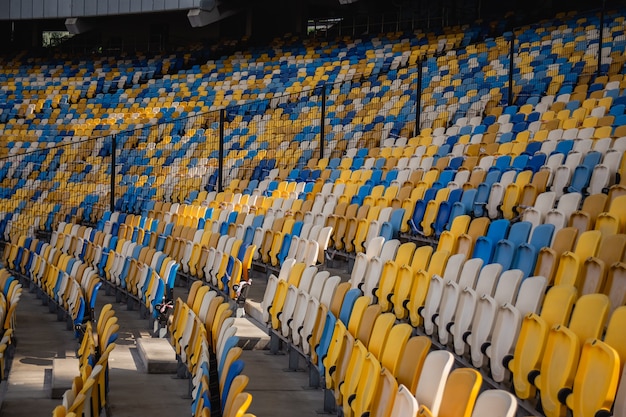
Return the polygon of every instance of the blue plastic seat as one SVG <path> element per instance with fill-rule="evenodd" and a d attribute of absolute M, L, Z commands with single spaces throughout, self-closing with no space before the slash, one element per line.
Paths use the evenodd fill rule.
<path fill-rule="evenodd" d="M 534 173 L 538 172 L 541 168 L 541 167 L 545 165 L 547 159 L 547 155 L 543 153 L 535 153 L 534 155 L 530 157 L 526 166 L 525 169 L 529 169 L 533 171 Z"/>
<path fill-rule="evenodd" d="M 501 219 L 491 222 L 486 236 L 479 237 L 476 241 L 472 257 L 482 259 L 484 265 L 491 263 L 493 257 L 496 244 L 507 235 L 510 224 L 509 220 L 505 219 Z"/>
<path fill-rule="evenodd" d="M 360 186 L 357 192 L 358 193 L 354 195 L 351 200 L 351 204 L 355 204 L 362 205 L 365 198 L 370 195 L 370 194 L 372 190 L 372 186 L 366 184 L 361 186 Z"/>
<path fill-rule="evenodd" d="M 427 205 L 429 201 L 435 198 L 438 188 L 430 188 L 425 191 L 423 198 L 416 201 L 415 206 L 412 217 L 409 221 L 409 225 L 414 235 L 423 231 L 421 224 Z"/>
<path fill-rule="evenodd" d="M 600 152 L 592 151 L 587 154 L 583 160 L 581 165 L 577 166 L 575 169 L 571 179 L 570 184 L 567 188 L 568 192 L 577 192 L 584 195 L 588 186 L 595 166 L 600 163 L 602 155 Z"/>
<path fill-rule="evenodd" d="M 494 170 L 487 173 L 485 179 L 482 183 L 478 185 L 476 194 L 474 197 L 473 207 L 473 211 L 474 217 L 482 217 L 486 215 L 486 207 L 491 189 L 492 185 L 500 179 L 501 173 L 499 170 Z"/>
<path fill-rule="evenodd" d="M 551 155 L 559 153 L 566 155 L 572 150 L 574 145 L 574 141 L 572 140 L 562 140 L 557 143 L 555 150 L 551 153 Z"/>
<path fill-rule="evenodd" d="M 454 176 L 456 175 L 457 171 L 455 170 L 443 170 L 439 175 L 437 179 L 433 184 L 433 186 L 437 186 L 435 187 L 442 188 L 447 187 L 448 183 L 449 183 L 454 180 Z"/>
<path fill-rule="evenodd" d="M 526 147 L 525 151 L 521 154 L 524 155 L 528 155 L 532 157 L 534 155 L 540 150 L 542 146 L 542 142 L 535 141 L 533 142 L 529 142 Z"/>
<path fill-rule="evenodd" d="M 496 170 L 503 172 L 509 168 L 511 164 L 511 159 L 513 158 L 509 155 L 500 155 L 496 160 L 494 164 L 489 168 L 489 172 Z"/>
<path fill-rule="evenodd" d="M 470 214 L 472 210 L 477 193 L 477 189 L 468 189 L 463 192 L 460 200 L 452 204 L 450 211 L 448 222 L 445 229 L 449 230 L 449 228 L 454 219 L 459 216 L 462 215 Z"/>
<path fill-rule="evenodd" d="M 227 371 L 227 375 L 225 381 L 222 394 L 221 392 L 221 401 L 222 407 L 226 402 L 227 397 L 228 399 L 228 394 L 233 381 L 235 377 L 241 374 L 244 368 L 245 364 L 243 360 L 238 359 L 233 362 L 232 363 Z"/>
<path fill-rule="evenodd" d="M 314 347 L 317 354 L 318 363 L 316 364 L 321 376 L 323 375 L 325 370 L 323 360 L 327 353 L 330 345 L 336 321 L 337 320 L 330 310 L 327 314 L 326 319 L 322 333 L 318 345 Z"/>
<path fill-rule="evenodd" d="M 521 243 L 517 248 L 512 266 L 513 268 L 522 270 L 525 277 L 531 276 L 534 272 L 538 254 L 541 248 L 550 246 L 555 229 L 554 224 L 541 224 L 534 229 L 529 243 Z"/>
<path fill-rule="evenodd" d="M 345 294 L 339 314 L 339 320 L 347 327 L 354 305 L 356 301 L 362 294 L 360 289 L 355 288 L 350 290 Z"/>
<path fill-rule="evenodd" d="M 438 211 L 433 224 L 433 229 L 435 237 L 440 236 L 443 231 L 447 229 L 448 224 L 450 223 L 450 216 L 452 209 L 455 204 L 460 203 L 461 198 L 464 193 L 462 189 L 455 189 L 450 191 L 449 195 L 447 200 L 443 201 L 439 206 Z"/>
<path fill-rule="evenodd" d="M 507 239 L 503 239 L 497 242 L 492 262 L 501 264 L 504 270 L 508 270 L 513 263 L 515 254 L 519 245 L 527 242 L 532 226 L 531 222 L 522 221 L 512 225 L 509 231 Z"/>
<path fill-rule="evenodd" d="M 222 354 L 220 358 L 217 358 L 218 366 L 218 375 L 222 375 L 224 364 L 227 356 L 230 350 L 238 345 L 239 341 L 239 336 L 230 336 L 226 341 L 222 350 Z"/>
<path fill-rule="evenodd" d="M 524 170 L 529 160 L 529 156 L 527 155 L 522 154 L 517 156 L 516 156 L 514 160 L 512 162 L 510 168 L 519 172 Z"/>

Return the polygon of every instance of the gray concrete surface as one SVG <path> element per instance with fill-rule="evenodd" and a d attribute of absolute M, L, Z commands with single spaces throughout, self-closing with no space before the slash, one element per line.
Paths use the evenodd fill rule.
<path fill-rule="evenodd" d="M 57 399 L 61 399 L 66 390 L 70 389 L 72 387 L 73 381 L 77 374 L 76 370 L 79 369 L 79 359 L 72 357 L 67 357 L 65 358 L 53 358 L 52 363 L 52 372 L 50 392 L 50 398 Z"/>
<path fill-rule="evenodd" d="M 178 363 L 176 359 L 176 354 L 171 344 L 167 339 L 155 338 L 141 338 L 137 340 L 137 351 L 144 369 L 147 373 L 156 374 L 175 374 L 176 372 Z"/>

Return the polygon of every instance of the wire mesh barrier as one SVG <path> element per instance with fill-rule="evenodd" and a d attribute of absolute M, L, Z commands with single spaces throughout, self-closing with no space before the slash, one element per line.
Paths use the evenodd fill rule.
<path fill-rule="evenodd" d="M 1 206 L 0 232 L 5 240 L 9 240 L 12 236 L 32 235 L 39 230 L 50 230 L 51 225 L 67 220 L 82 222 L 96 221 L 109 206 L 111 155 L 112 144 L 110 136 L 72 143 L 63 143 L 53 147 L 29 150 L 26 152 L 7 156 L 0 162 L 0 173 L 2 198 L 0 202 Z"/>
<path fill-rule="evenodd" d="M 506 104 L 536 104 L 541 96 L 570 94 L 570 99 L 602 98 L 600 78 L 623 72 L 623 20 L 596 12 L 578 15 L 575 30 L 559 23 L 573 17 L 565 14 L 551 21 L 514 29 L 497 38 L 469 30 L 434 34 L 396 32 L 387 34 L 386 44 L 376 37 L 369 37 L 367 47 L 358 40 L 338 39 L 345 51 L 314 66 L 300 65 L 288 54 L 263 77 L 251 76 L 247 83 L 260 91 L 255 101 L 227 81 L 210 92 L 220 109 L 214 112 L 190 99 L 174 98 L 168 87 L 163 89 L 163 106 L 144 116 L 133 118 L 142 123 L 127 123 L 124 112 L 114 113 L 85 104 L 83 108 L 93 110 L 95 130 L 75 127 L 73 134 L 46 137 L 47 131 L 36 137 L 30 137 L 30 124 L 35 124 L 32 105 L 21 104 L 0 113 L 4 134 L 18 132 L 25 140 L 11 142 L 0 153 L 0 233 L 6 241 L 16 234 L 31 234 L 36 230 L 49 230 L 56 222 L 69 219 L 93 223 L 105 209 L 141 213 L 147 201 L 194 202 L 202 192 L 221 191 L 235 179 L 244 181 L 233 190 L 243 191 L 272 173 L 272 178 L 314 182 L 325 168 L 352 168 L 360 163 L 365 167 L 388 169 L 403 155 L 386 155 L 386 159 L 366 161 L 358 149 L 370 149 L 418 137 L 422 129 L 452 128 L 449 143 L 436 143 L 440 155 L 455 154 L 455 143 L 482 146 L 509 141 L 517 134 L 527 134 L 543 122 L 529 118 L 510 121 L 510 129 L 480 122 L 484 116 L 498 116 Z M 71 104 L 73 96 L 66 102 L 52 102 L 51 118 Z M 350 148 L 360 159 L 342 167 L 342 159 Z M 139 113 L 145 100 L 138 95 L 129 111 Z M 181 73 L 175 78 L 196 84 L 199 77 Z M 102 137 L 70 143 L 66 142 L 91 135 Z M 15 117 L 23 117 L 24 123 L 12 123 Z M 208 69 L 218 66 L 212 60 Z M 126 131 L 115 133 L 115 126 Z M 64 122 L 50 118 L 59 126 Z"/>

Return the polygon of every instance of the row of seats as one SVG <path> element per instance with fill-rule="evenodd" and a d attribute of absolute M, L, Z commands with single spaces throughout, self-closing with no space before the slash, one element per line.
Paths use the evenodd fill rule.
<path fill-rule="evenodd" d="M 73 330 L 78 338 L 78 330 L 83 323 L 93 317 L 97 294 L 101 284 L 100 280 L 94 268 L 70 254 L 63 253 L 60 249 L 36 238 L 22 237 L 17 242 L 9 244 L 5 251 L 5 263 L 10 270 L 26 278 L 29 283 L 35 286 L 44 303 L 48 305 L 51 312 L 56 312 L 59 320 L 67 320 L 68 330 Z"/>
<path fill-rule="evenodd" d="M 154 244 L 179 261 L 184 272 L 200 278 L 209 277 L 214 281 L 214 285 L 221 288 L 223 284 L 220 280 L 224 275 L 223 269 L 231 257 L 236 264 L 238 259 L 244 268 L 245 277 L 249 268 L 251 259 L 261 260 L 270 265 L 278 266 L 289 254 L 303 259 L 308 256 L 307 262 L 311 264 L 324 261 L 324 255 L 331 229 L 317 226 L 281 216 L 275 219 L 274 215 L 280 215 L 269 206 L 265 215 L 261 214 L 261 199 L 254 199 L 260 207 L 237 203 L 222 204 L 224 195 L 220 195 L 218 200 L 211 201 L 210 206 L 217 205 L 216 201 L 221 201 L 222 208 L 209 207 L 205 217 L 210 215 L 214 218 L 201 219 L 194 225 L 174 227 L 163 244 L 160 239 Z M 180 219 L 168 211 L 164 212 L 151 210 L 146 215 L 166 219 Z M 210 248 L 216 248 L 220 256 L 216 258 Z M 224 258 L 222 254 L 225 247 L 231 248 L 226 252 L 229 257 Z M 155 236 L 144 235 L 144 242 L 151 238 Z M 228 237 L 237 239 L 229 244 Z M 201 207 L 194 204 L 185 207 Z M 231 279 L 233 286 L 238 282 Z M 266 197 L 263 201 L 270 202 Z M 234 211 L 238 206 L 240 211 Z M 167 233 L 167 226 L 163 231 Z M 261 248 L 258 252 L 255 247 Z"/>
<path fill-rule="evenodd" d="M 72 380 L 72 387 L 63 394 L 63 403 L 55 408 L 52 413 L 53 417 L 88 415 L 95 416 L 106 415 L 107 400 L 109 389 L 108 366 L 109 356 L 116 346 L 115 341 L 118 337 L 119 325 L 111 304 L 107 304 L 102 307 L 94 330 L 90 320 L 85 325 L 78 353 L 79 363 L 78 375 Z"/>
<path fill-rule="evenodd" d="M 345 415 L 407 416 L 426 415 L 444 415 L 453 409 L 462 410 L 463 415 L 475 415 L 492 401 L 491 406 L 499 405 L 495 415 L 515 415 L 517 404 L 513 396 L 503 391 L 486 391 L 477 399 L 483 377 L 474 369 L 460 368 L 450 372 L 454 361 L 451 353 L 440 350 L 429 353 L 431 340 L 424 336 L 411 336 L 412 328 L 407 324 L 394 324 L 396 317 L 390 313 L 384 313 L 380 305 L 372 302 L 372 298 L 346 282 L 339 284 L 339 277 L 329 277 L 327 273 L 292 261 L 281 269 L 279 277 L 272 276 L 262 304 L 264 315 L 272 332 L 295 348 L 300 349 L 321 377 L 321 384 Z"/>
<path fill-rule="evenodd" d="M 541 299 L 540 295 L 543 294 L 545 287 L 547 283 L 545 278 L 538 278 L 540 277 L 529 280 L 525 280 L 526 285 L 524 286 L 528 287 L 530 292 L 524 290 L 519 293 L 522 294 L 526 294 L 521 299 L 529 300 L 524 302 L 518 306 L 512 303 L 510 309 L 515 309 L 517 306 L 520 309 L 528 308 L 531 304 L 527 304 L 532 302 L 535 307 L 530 310 L 531 312 L 539 307 L 541 303 Z M 461 262 L 453 261 L 456 257 L 451 257 L 451 263 L 446 268 L 445 272 L 440 272 L 444 277 L 448 276 L 448 279 L 444 278 L 445 281 L 438 279 L 444 282 L 448 282 L 456 281 L 459 276 L 460 276 L 461 266 L 463 264 L 464 255 L 459 255 L 463 257 L 460 261 Z M 494 326 L 492 325 L 497 322 L 501 324 L 499 324 L 496 328 L 503 330 L 509 328 L 516 328 L 516 326 L 510 323 L 506 323 L 504 326 L 500 321 L 500 319 L 495 317 L 495 311 L 492 307 L 491 320 L 486 320 L 485 312 L 481 310 L 481 315 L 475 316 L 480 318 L 473 327 L 477 327 L 476 324 L 483 322 L 487 322 L 492 323 L 486 327 Z M 430 287 L 428 290 L 429 298 L 426 304 L 431 306 L 432 300 L 435 300 L 436 307 L 433 312 L 433 308 L 427 309 L 426 305 L 423 310 L 429 311 L 434 314 L 427 315 L 430 317 L 438 318 L 439 314 L 437 311 L 438 305 L 439 300 L 435 299 L 438 298 L 434 295 L 437 291 L 430 291 Z M 607 240 L 605 244 L 605 248 L 607 248 L 610 246 L 615 247 L 615 245 L 610 243 L 614 240 L 616 244 L 619 240 L 623 240 L 623 236 L 608 233 L 604 236 Z M 479 258 L 475 258 L 470 262 L 468 262 L 468 267 L 472 265 L 470 269 L 474 271 L 474 279 L 476 281 L 477 273 L 480 269 L 480 264 L 482 264 L 483 260 Z M 375 290 L 373 291 L 372 296 L 379 296 L 379 303 L 381 303 L 380 299 L 384 300 L 382 303 L 383 309 L 387 301 L 391 301 L 391 299 L 385 300 L 385 296 L 392 297 L 396 294 L 390 295 L 383 293 L 383 296 L 379 293 L 380 289 L 376 288 L 377 283 L 375 282 L 370 286 L 374 286 Z M 472 343 L 472 346 L 476 349 L 472 349 L 473 353 L 477 351 L 481 358 L 484 353 L 480 351 L 484 348 L 484 343 L 488 341 L 486 339 L 482 339 L 477 342 Z M 395 279 L 396 276 L 400 276 L 393 272 L 395 270 L 391 267 L 393 263 L 390 264 L 388 260 L 384 265 L 389 268 L 387 270 L 388 274 L 384 274 L 379 278 L 382 282 L 384 277 L 390 277 Z M 503 287 L 503 291 L 496 290 L 496 295 L 500 293 L 504 294 L 505 293 L 513 294 L 517 293 L 517 285 Z M 357 267 L 357 264 L 355 264 L 355 268 L 353 271 L 353 277 L 355 276 L 359 278 L 359 279 L 363 276 L 367 277 L 367 269 L 365 272 L 361 269 L 360 271 Z M 445 296 L 443 298 L 447 300 L 453 299 L 449 304 L 450 305 L 456 307 L 456 303 L 454 301 L 454 297 L 448 298 L 449 292 L 446 287 L 442 287 L 447 290 L 444 292 Z M 504 345 L 509 348 L 514 345 L 514 339 L 512 335 L 509 334 L 505 337 L 508 337 L 508 343 Z M 515 274 L 510 277 L 517 276 L 518 283 L 523 276 L 521 271 L 510 271 L 510 274 Z M 614 308 L 622 304 L 623 304 L 623 293 L 620 300 L 619 295 L 615 302 Z M 590 236 L 601 236 L 599 231 L 592 231 L 586 233 Z M 389 281 L 393 283 L 389 284 L 381 285 L 381 289 L 382 288 L 387 285 L 387 293 L 390 287 L 392 290 L 394 287 L 393 281 Z M 493 306 L 502 305 L 508 302 L 505 300 L 500 300 L 500 303 L 497 302 L 493 303 Z M 548 230 L 549 232 L 544 239 L 547 243 L 550 241 L 551 232 L 552 231 Z M 376 268 L 372 268 L 372 270 L 379 270 L 378 275 L 375 271 L 373 274 L 374 278 L 375 276 L 380 275 L 381 267 Z M 571 229 L 564 229 L 559 233 L 562 235 L 566 235 Z M 444 321 L 439 323 L 441 323 L 439 329 L 444 328 L 448 323 Z M 496 361 L 501 361 L 503 354 L 501 350 L 500 356 L 496 357 Z M 492 283 L 496 282 L 491 278 L 483 278 L 483 280 L 491 281 Z M 535 280 L 537 280 L 538 285 L 529 285 Z M 571 282 L 572 284 L 576 283 L 575 278 L 577 276 L 574 272 L 573 276 L 575 280 Z M 520 319 L 523 315 L 518 312 L 516 317 Z M 468 272 L 465 279 L 469 279 L 469 277 L 473 275 Z M 467 339 L 468 334 L 465 334 L 465 332 L 461 332 L 466 339 Z M 582 235 L 583 242 L 589 239 Z M 518 226 L 523 226 L 523 222 L 515 225 Z M 358 287 L 360 281 L 356 281 L 356 286 Z M 442 297 L 441 291 L 439 289 L 439 297 Z M 502 349 L 502 343 L 499 344 L 499 349 Z M 619 261 L 621 256 L 619 253 L 617 260 Z M 480 360 L 478 366 L 482 365 L 482 360 Z M 575 252 L 570 256 L 574 256 L 577 259 Z M 563 274 L 569 278 L 567 279 L 572 278 L 567 274 Z M 531 227 L 526 227 L 527 231 L 529 231 Z M 611 255 L 603 254 L 602 256 L 613 256 Z M 565 282 L 561 283 L 560 282 L 556 284 L 563 284 L 567 284 Z M 489 333 L 480 337 L 489 336 Z M 547 225 L 544 227 L 550 227 L 553 225 Z M 470 332 L 469 337 L 471 338 L 472 332 Z M 544 226 L 540 226 L 542 227 L 538 231 L 543 229 Z M 472 266 L 476 262 L 477 266 Z M 510 279 L 508 279 L 503 282 L 510 281 Z M 465 288 L 469 288 L 464 283 Z M 583 288 L 579 288 L 579 289 L 575 291 L 579 291 Z M 503 352 L 507 352 L 506 347 Z M 495 264 L 495 266 L 502 267 L 499 265 Z M 578 230 L 573 229 L 575 233 Z M 535 250 L 541 249 L 541 246 Z M 408 262 L 407 259 L 402 262 Z M 595 291 L 591 290 L 589 291 L 592 293 Z M 522 305 L 528 306 L 522 308 Z M 467 314 L 461 314 L 462 317 Z M 606 253 L 606 249 L 602 252 Z M 543 282 L 542 286 L 539 282 Z M 442 288 L 441 284 L 438 288 Z M 406 254 L 403 258 L 406 259 Z M 512 284 L 512 281 L 507 283 Z M 408 259 L 410 261 L 410 254 Z M 453 270 L 457 272 L 452 273 Z M 451 276 L 457 278 L 450 278 Z M 433 287 L 433 290 L 436 288 L 438 287 Z M 496 367 L 492 365 L 493 368 L 497 368 Z M 411 273 L 407 276 L 410 277 Z M 506 229 L 500 229 L 505 231 Z M 515 233 L 516 236 L 519 233 Z M 411 253 L 409 248 L 409 252 L 407 253 Z M 462 353 L 464 349 L 462 349 L 461 352 Z M 500 364 L 500 370 L 502 367 Z M 487 269 L 484 270 L 486 273 Z M 480 218 L 476 220 L 481 220 Z M 501 220 L 497 222 L 502 222 Z M 595 260 L 591 262 L 596 262 Z M 505 289 L 508 287 L 510 289 Z M 489 236 L 489 233 L 486 234 Z M 619 284 L 616 285 L 619 287 Z M 511 303 L 509 300 L 508 303 Z M 584 258 L 586 259 L 586 255 Z M 494 288 L 492 285 L 492 289 Z M 396 289 L 399 287 L 395 287 Z M 489 305 L 488 303 L 485 305 Z M 448 315 L 451 313 L 447 313 Z M 528 236 L 528 234 L 525 235 Z M 471 318 L 471 312 L 470 315 Z M 518 322 L 519 325 L 519 319 Z M 501 338 L 498 339 L 501 340 Z"/>
<path fill-rule="evenodd" d="M 19 300 L 21 296 L 22 288 L 21 284 L 13 277 L 7 269 L 4 268 L 0 270 L 0 323 L 2 323 L 0 342 L 0 380 L 5 380 L 8 376 L 9 371 L 14 354 L 15 346 L 15 339 L 16 311 Z"/>
<path fill-rule="evenodd" d="M 237 329 L 233 324 L 232 311 L 227 301 L 200 281 L 196 281 L 191 287 L 186 302 L 177 297 L 169 329 L 170 339 L 181 365 L 184 369 L 184 375 L 189 378 L 192 400 L 191 415 L 197 417 L 215 415 L 230 417 L 246 415 L 252 417 L 252 414 L 245 414 L 252 401 L 252 395 L 244 391 L 249 379 L 243 374 L 244 362 L 240 358 L 242 350 L 237 344 L 239 339 L 235 334 Z"/>
<path fill-rule="evenodd" d="M 490 224 L 485 218 L 476 218 L 470 222 L 469 217 L 460 216 L 456 219 L 450 231 L 442 235 L 437 251 L 445 250 L 452 254 L 462 254 L 468 259 L 472 257 L 481 259 L 485 264 L 496 263 L 507 269 L 514 268 L 521 271 L 523 277 L 535 275 L 546 277 L 549 285 L 564 284 L 575 286 L 580 294 L 603 292 L 610 297 L 614 308 L 624 304 L 624 295 L 621 282 L 621 263 L 624 258 L 623 243 L 624 235 L 617 230 L 606 231 L 594 230 L 581 230 L 574 227 L 565 227 L 558 230 L 551 223 L 537 226 L 529 236 L 529 223 L 519 222 L 514 224 L 508 233 L 513 236 L 505 239 L 508 227 L 505 220 L 497 220 Z M 517 231 L 525 230 L 525 234 L 521 236 L 517 235 Z M 354 267 L 362 265 L 359 257 Z"/>
<path fill-rule="evenodd" d="M 104 232 L 70 224 L 60 223 L 59 230 L 54 232 L 51 237 L 51 241 L 60 251 L 66 251 L 87 264 L 107 287 L 107 292 L 114 292 L 119 300 L 125 297 L 129 308 L 133 308 L 135 303 L 139 304 L 141 310 L 155 316 L 156 312 L 155 306 L 161 302 L 173 288 L 177 271 L 179 266 L 175 261 L 162 252 L 138 243 L 124 233 L 126 231 L 132 232 L 131 228 L 121 229 L 118 235 L 105 234 Z"/>
<path fill-rule="evenodd" d="M 623 326 L 625 307 L 617 307 L 609 317 L 610 303 L 607 296 L 602 294 L 585 294 L 575 301 L 576 293 L 570 290 L 561 294 L 554 302 L 544 305 L 541 315 L 531 314 L 524 317 L 512 358 L 507 358 L 505 363 L 512 372 L 514 387 L 519 398 L 529 398 L 535 389 L 539 389 L 544 413 L 549 416 L 561 415 L 568 407 L 577 415 L 588 415 L 604 410 L 608 413 L 615 399 L 616 413 L 623 412 L 623 398 L 616 395 L 619 380 L 624 385 L 622 374 L 625 353 L 622 334 L 617 329 Z"/>
<path fill-rule="evenodd" d="M 212 232 L 210 223 L 204 224 L 207 229 L 178 225 L 174 223 L 159 222 L 149 217 L 131 216 L 120 218 L 118 213 L 113 213 L 107 222 L 101 223 L 103 231 L 117 233 L 119 247 L 121 234 L 130 235 L 127 245 L 131 245 L 136 241 L 135 249 L 139 251 L 139 257 L 142 251 L 146 251 L 146 256 L 152 253 L 167 256 L 172 269 L 164 271 L 167 281 L 165 285 L 168 298 L 180 269 L 184 275 L 196 278 L 204 279 L 231 299 L 237 299 L 242 288 L 241 281 L 247 282 L 253 254 L 256 247 L 251 241 L 243 241 L 227 234 L 222 235 L 219 230 Z M 146 229 L 132 225 L 134 220 L 147 222 Z M 103 269 L 106 275 L 106 264 Z M 140 238 L 143 232 L 144 238 Z M 117 223 L 123 221 L 128 223 Z"/>

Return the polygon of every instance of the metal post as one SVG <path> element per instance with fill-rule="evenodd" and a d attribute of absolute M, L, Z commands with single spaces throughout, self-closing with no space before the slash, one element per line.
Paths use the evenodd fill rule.
<path fill-rule="evenodd" d="M 601 77 L 602 54 L 603 42 L 604 20 L 605 10 L 605 4 L 606 0 L 602 0 L 602 8 L 600 12 L 599 36 L 599 41 L 597 57 L 597 69 L 596 76 Z"/>
<path fill-rule="evenodd" d="M 508 93 L 507 104 L 512 106 L 513 102 L 513 82 L 514 60 L 514 52 L 515 36 L 514 32 L 511 32 L 510 42 L 509 61 L 509 70 L 508 89 Z"/>
<path fill-rule="evenodd" d="M 420 132 L 421 128 L 421 123 L 422 91 L 423 65 L 423 61 L 421 57 L 417 60 L 417 72 L 418 70 L 417 79 L 416 98 L 416 102 L 415 123 L 414 136 L 418 136 Z"/>
<path fill-rule="evenodd" d="M 218 168 L 217 191 L 222 193 L 223 189 L 223 181 L 224 159 L 224 136 L 226 113 L 226 109 L 220 109 L 219 134 L 219 143 Z"/>
<path fill-rule="evenodd" d="M 111 181 L 110 186 L 110 211 L 113 212 L 115 211 L 115 203 L 116 169 L 116 136 L 115 134 L 111 136 L 111 149 L 112 147 L 111 154 L 111 173 L 110 177 Z"/>
<path fill-rule="evenodd" d="M 320 151 L 319 158 L 324 158 L 324 153 L 325 149 L 324 145 L 325 139 L 325 130 L 326 108 L 326 99 L 327 101 L 326 92 L 326 87 L 325 83 L 322 87 L 321 101 L 321 110 L 320 133 L 320 143 L 319 147 Z"/>

